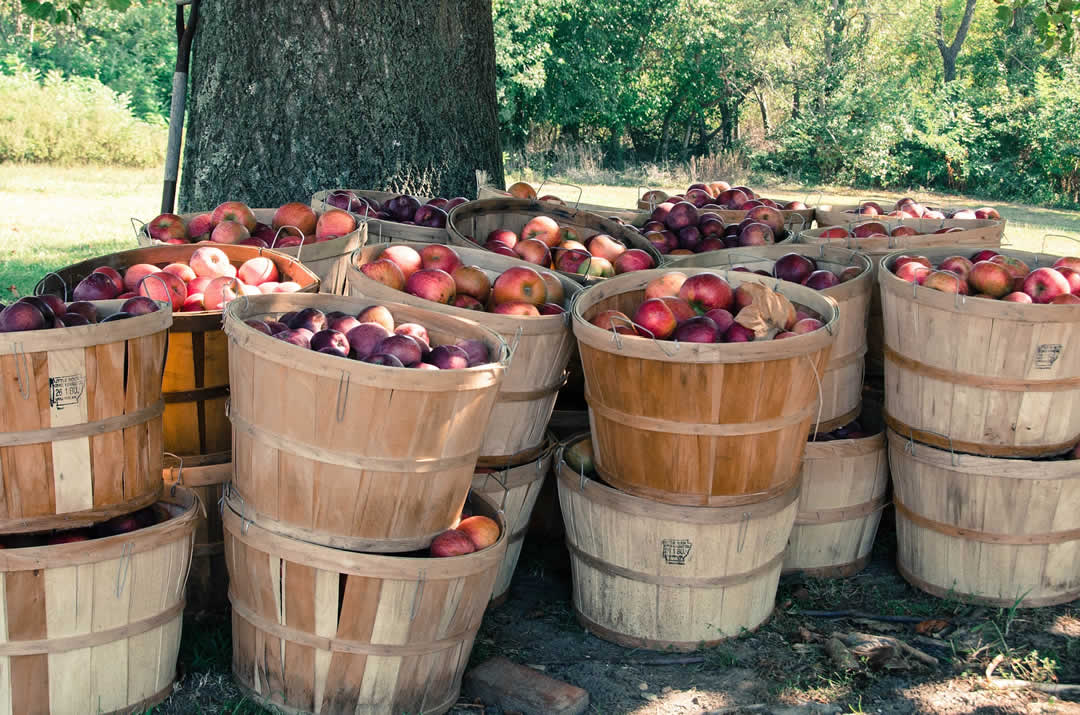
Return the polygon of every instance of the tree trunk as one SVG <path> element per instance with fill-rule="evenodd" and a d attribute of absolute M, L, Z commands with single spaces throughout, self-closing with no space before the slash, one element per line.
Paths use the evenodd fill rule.
<path fill-rule="evenodd" d="M 308 201 L 315 191 L 336 188 L 391 190 L 424 195 L 475 195 L 474 169 L 485 169 L 494 184 L 502 186 L 504 178 L 498 131 L 491 0 L 401 0 L 391 3 L 372 0 L 300 0 L 290 3 L 231 0 L 203 3 L 191 64 L 191 89 L 181 188 L 182 211 L 205 210 L 225 200 L 242 200 L 253 206 L 276 206 L 289 201 Z"/>
<path fill-rule="evenodd" d="M 799 118 L 801 113 L 801 103 L 800 88 L 798 84 L 796 83 L 793 90 L 792 109 L 792 113 L 791 118 L 794 120 Z"/>
<path fill-rule="evenodd" d="M 944 40 L 944 25 L 943 10 L 940 4 L 935 7 L 935 18 L 936 44 L 942 57 L 943 65 L 944 83 L 952 82 L 956 77 L 956 63 L 971 23 L 975 8 L 976 0 L 966 0 L 965 11 L 955 35 L 951 43 L 947 45 Z"/>
<path fill-rule="evenodd" d="M 770 120 L 767 99 L 761 90 L 755 87 L 755 97 L 759 107 L 763 128 L 763 133 L 766 138 L 771 134 Z"/>

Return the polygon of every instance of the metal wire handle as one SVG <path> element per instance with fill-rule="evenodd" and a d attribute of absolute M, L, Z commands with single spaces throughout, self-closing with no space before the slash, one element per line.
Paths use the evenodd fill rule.
<path fill-rule="evenodd" d="M 37 296 L 41 296 L 45 294 L 44 287 L 45 287 L 46 279 L 50 276 L 55 276 L 61 283 L 63 290 L 63 298 L 66 303 L 69 298 L 68 287 L 66 282 L 62 276 L 59 273 L 50 271 L 41 278 L 35 286 L 33 294 Z"/>
<path fill-rule="evenodd" d="M 275 248 L 276 242 L 284 230 L 289 229 L 295 230 L 300 236 L 300 243 L 297 247 L 297 253 L 296 258 L 297 262 L 301 262 L 301 252 L 307 237 L 298 227 L 289 225 L 283 225 L 277 229 L 277 230 L 270 246 L 271 250 Z"/>

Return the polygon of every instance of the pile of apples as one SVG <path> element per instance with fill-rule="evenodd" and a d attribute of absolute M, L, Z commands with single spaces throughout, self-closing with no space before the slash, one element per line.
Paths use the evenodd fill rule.
<path fill-rule="evenodd" d="M 770 275 L 781 280 L 797 283 L 816 290 L 822 291 L 855 278 L 861 274 L 862 270 L 856 266 L 846 267 L 839 275 L 827 269 L 819 269 L 815 259 L 796 253 L 788 253 L 778 259 L 774 264 L 772 274 L 762 271 L 757 272 L 766 275 Z M 731 270 L 740 271 L 748 271 L 745 267 L 736 266 Z"/>
<path fill-rule="evenodd" d="M 1021 303 L 1050 304 L 1080 304 L 1080 257 L 1061 257 L 1051 266 L 1038 267 L 1033 270 L 1023 260 L 986 249 L 967 257 L 956 255 L 945 258 L 936 266 L 924 255 L 904 255 L 897 257 L 889 268 L 900 279 L 944 292 Z"/>
<path fill-rule="evenodd" d="M 797 200 L 783 203 L 762 197 L 746 186 L 733 186 L 724 180 L 705 183 L 695 183 L 690 185 L 684 194 L 671 195 L 659 190 L 649 191 L 642 195 L 641 201 L 653 205 L 686 201 L 701 209 L 726 210 L 750 210 L 759 206 L 764 206 L 782 210 L 804 210 L 808 208 L 803 202 Z"/>
<path fill-rule="evenodd" d="M 433 345 L 427 329 L 418 323 L 396 323 L 392 313 L 383 305 L 371 305 L 354 316 L 338 311 L 324 312 L 314 307 L 286 313 L 275 319 L 245 321 L 247 325 L 274 338 L 305 349 L 387 367 L 403 367 L 428 370 L 445 369 L 463 369 L 490 363 L 491 359 L 487 346 L 479 340 L 465 339 L 453 344 Z"/>
<path fill-rule="evenodd" d="M 598 327 L 626 335 L 693 343 L 733 343 L 755 341 L 755 331 L 736 322 L 739 312 L 753 303 L 753 296 L 741 285 L 734 289 L 722 276 L 707 271 L 689 276 L 679 272 L 669 272 L 650 281 L 645 288 L 645 300 L 638 305 L 632 317 L 615 310 L 603 310 L 589 321 Z M 787 325 L 773 339 L 788 338 L 822 329 L 824 323 L 804 309 L 797 309 Z"/>
<path fill-rule="evenodd" d="M 220 204 L 211 212 L 198 214 L 187 221 L 177 214 L 168 213 L 157 216 L 146 225 L 146 231 L 153 240 L 169 244 L 183 244 L 207 241 L 218 243 L 248 245 L 264 248 L 282 248 L 332 240 L 356 231 L 358 221 L 351 213 L 335 208 L 318 215 L 306 204 L 295 202 L 284 204 L 275 211 L 271 225 L 258 222 L 252 209 L 242 202 L 233 201 Z"/>
<path fill-rule="evenodd" d="M 455 207 L 468 201 L 464 196 L 450 199 L 439 197 L 431 199 L 425 203 L 416 197 L 408 194 L 400 194 L 381 202 L 373 198 L 361 196 L 350 190 L 339 190 L 331 193 L 324 201 L 329 205 L 358 215 L 380 220 L 432 228 L 445 228 L 449 212 Z"/>
<path fill-rule="evenodd" d="M 137 296 L 145 296 L 154 300 L 170 303 L 174 312 L 217 311 L 237 296 L 297 292 L 302 287 L 294 281 L 279 282 L 281 276 L 275 263 L 265 256 L 257 256 L 246 261 L 238 267 L 232 265 L 225 251 L 213 246 L 201 246 L 194 251 L 187 263 L 179 262 L 160 267 L 150 264 L 136 264 L 129 267 L 121 274 L 111 267 L 99 267 L 77 285 L 72 293 L 76 301 L 87 301 L 131 298 Z"/>
<path fill-rule="evenodd" d="M 1001 220 L 1000 213 L 991 207 L 983 207 L 975 209 L 965 208 L 930 208 L 918 203 L 908 196 L 899 200 L 887 212 L 879 203 L 871 201 L 862 202 L 858 207 L 846 210 L 845 213 L 874 217 L 883 216 L 902 218 L 920 218 L 941 220 L 948 219 L 966 220 L 983 219 Z"/>
<path fill-rule="evenodd" d="M 882 238 L 904 236 L 919 236 L 937 234 L 944 234 L 964 231 L 965 229 L 956 226 L 940 228 L 929 233 L 921 233 L 915 228 L 909 225 L 899 224 L 891 229 L 886 224 L 875 221 L 869 221 L 849 227 L 834 226 L 823 229 L 818 235 L 823 238 L 850 238 L 859 239 Z"/>
<path fill-rule="evenodd" d="M 438 558 L 466 555 L 490 547 L 498 541 L 501 532 L 497 522 L 485 516 L 477 515 L 463 517 L 456 527 L 440 533 L 432 542 L 429 549 L 430 556 Z"/>
<path fill-rule="evenodd" d="M 579 228 L 572 226 L 561 226 L 552 217 L 541 215 L 533 218 L 524 226 L 519 234 L 504 228 L 491 231 L 482 246 L 489 251 L 567 273 L 595 277 L 608 277 L 618 274 L 654 268 L 655 262 L 650 254 L 640 249 L 630 248 L 608 234 L 596 233 L 583 240 Z"/>
<path fill-rule="evenodd" d="M 729 248 L 772 244 L 786 237 L 784 218 L 781 210 L 772 206 L 758 205 L 749 209 L 746 217 L 738 224 L 725 224 L 720 215 L 707 209 L 700 209 L 692 203 L 684 200 L 676 203 L 664 202 L 656 206 L 641 231 L 659 253 L 666 255 L 685 255 Z"/>
<path fill-rule="evenodd" d="M 84 300 L 68 302 L 54 295 L 24 297 L 6 308 L 0 303 L 0 332 L 16 332 L 82 326 L 93 324 L 117 321 L 157 311 L 160 307 L 155 301 L 147 297 L 131 297 L 122 304 L 119 311 L 102 316 L 94 303 Z"/>
<path fill-rule="evenodd" d="M 456 251 L 449 246 L 438 244 L 428 245 L 418 252 L 410 246 L 392 243 L 382 253 L 378 259 L 362 266 L 360 270 L 368 277 L 390 287 L 437 303 L 491 313 L 532 317 L 564 313 L 564 289 L 556 276 L 527 266 L 516 266 L 506 270 L 491 279 L 488 273 L 476 266 L 465 265 Z"/>
<path fill-rule="evenodd" d="M 5 535 L 0 542 L 0 549 L 29 548 L 87 541 L 127 533 L 152 526 L 165 519 L 151 507 L 147 507 L 133 513 L 119 516 L 90 527 L 50 532 Z"/>

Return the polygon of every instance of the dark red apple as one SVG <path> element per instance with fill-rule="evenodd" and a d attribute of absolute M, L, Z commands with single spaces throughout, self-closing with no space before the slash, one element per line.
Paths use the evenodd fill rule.
<path fill-rule="evenodd" d="M 384 339 L 377 344 L 373 352 L 375 354 L 393 355 L 406 367 L 422 361 L 423 349 L 418 341 L 406 335 L 399 335 L 395 334 Z"/>
<path fill-rule="evenodd" d="M 807 277 L 803 284 L 810 288 L 817 290 L 825 290 L 839 284 L 841 282 L 838 276 L 831 271 L 827 270 L 817 270 Z"/>
<path fill-rule="evenodd" d="M 297 313 L 288 324 L 290 328 L 295 329 L 305 328 L 313 334 L 321 331 L 327 329 L 327 321 L 326 316 L 321 310 L 314 308 L 305 308 Z"/>
<path fill-rule="evenodd" d="M 274 334 L 273 337 L 283 341 L 306 349 L 310 349 L 310 342 L 313 334 L 310 330 L 303 328 L 297 329 L 290 329 Z"/>
<path fill-rule="evenodd" d="M 0 311 L 0 332 L 14 332 L 30 330 L 40 330 L 51 326 L 51 321 L 47 327 L 44 315 L 35 305 L 23 302 L 17 302 Z"/>
<path fill-rule="evenodd" d="M 245 324 L 269 336 L 273 334 L 268 324 L 263 321 L 259 320 L 246 320 Z"/>
<path fill-rule="evenodd" d="M 310 349 L 317 351 L 321 351 L 325 348 L 332 348 L 343 357 L 348 355 L 351 348 L 350 343 L 346 336 L 339 331 L 331 329 L 326 329 L 317 332 L 312 335 L 310 342 Z"/>
<path fill-rule="evenodd" d="M 441 369 L 464 369 L 469 367 L 469 357 L 465 350 L 460 347 L 452 345 L 441 345 L 434 348 L 424 356 L 424 362 L 432 364 Z"/>
<path fill-rule="evenodd" d="M 704 315 L 694 317 L 679 324 L 673 336 L 676 341 L 700 343 L 714 343 L 718 335 L 718 325 L 710 318 Z"/>
<path fill-rule="evenodd" d="M 689 226 L 696 226 L 698 221 L 698 211 L 694 204 L 687 201 L 682 201 L 673 205 L 664 220 L 664 222 L 668 229 L 677 232 Z"/>
<path fill-rule="evenodd" d="M 357 359 L 364 359 L 375 352 L 375 347 L 383 340 L 389 337 L 393 334 L 379 323 L 363 323 L 347 332 L 346 337 L 351 349 L 351 356 Z"/>
<path fill-rule="evenodd" d="M 816 270 L 816 264 L 811 258 L 795 253 L 789 253 L 780 257 L 773 266 L 772 275 L 778 279 L 801 284 Z"/>
<path fill-rule="evenodd" d="M 119 293 L 112 278 L 103 273 L 92 273 L 78 283 L 71 294 L 75 301 L 91 301 L 115 299 Z"/>
<path fill-rule="evenodd" d="M 474 339 L 465 339 L 457 342 L 456 345 L 465 351 L 468 357 L 470 367 L 491 362 L 490 354 L 487 346 L 482 341 Z"/>
<path fill-rule="evenodd" d="M 751 329 L 734 322 L 724 334 L 723 338 L 723 342 L 731 343 L 740 342 L 749 342 L 755 340 L 755 334 Z"/>

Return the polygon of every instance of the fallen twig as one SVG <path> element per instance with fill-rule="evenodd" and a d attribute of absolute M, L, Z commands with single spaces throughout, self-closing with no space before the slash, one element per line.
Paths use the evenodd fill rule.
<path fill-rule="evenodd" d="M 625 664 L 643 666 L 653 666 L 680 665 L 704 663 L 707 659 L 703 656 L 674 656 L 670 657 L 660 657 L 649 659 L 627 660 L 621 662 Z"/>
<path fill-rule="evenodd" d="M 757 704 L 739 705 L 727 706 L 716 709 L 705 711 L 704 715 L 727 715 L 731 713 L 759 711 L 765 710 L 768 706 L 762 702 Z"/>
<path fill-rule="evenodd" d="M 998 653 L 992 660 L 988 665 L 985 671 L 985 675 L 988 680 L 992 680 L 992 674 L 996 668 L 1004 659 L 1004 655 L 1002 653 Z"/>
<path fill-rule="evenodd" d="M 875 615 L 853 610 L 839 611 L 826 611 L 801 610 L 798 615 L 821 618 L 859 618 L 891 623 L 920 623 L 924 621 L 924 618 L 901 616 Z"/>
<path fill-rule="evenodd" d="M 1061 684 L 1036 682 L 1012 679 L 990 678 L 988 681 L 989 686 L 996 689 L 1029 689 L 1056 695 L 1069 695 L 1073 696 L 1080 695 L 1080 684 Z"/>
<path fill-rule="evenodd" d="M 860 667 L 856 659 L 839 638 L 833 637 L 827 640 L 824 647 L 826 652 L 838 668 L 842 670 L 855 670 Z"/>
<path fill-rule="evenodd" d="M 918 649 L 899 639 L 890 636 L 853 632 L 846 635 L 853 641 L 878 639 L 898 647 L 901 651 L 911 656 L 917 660 L 929 666 L 936 667 L 939 665 L 939 660 L 935 657 L 928 654 Z"/>

